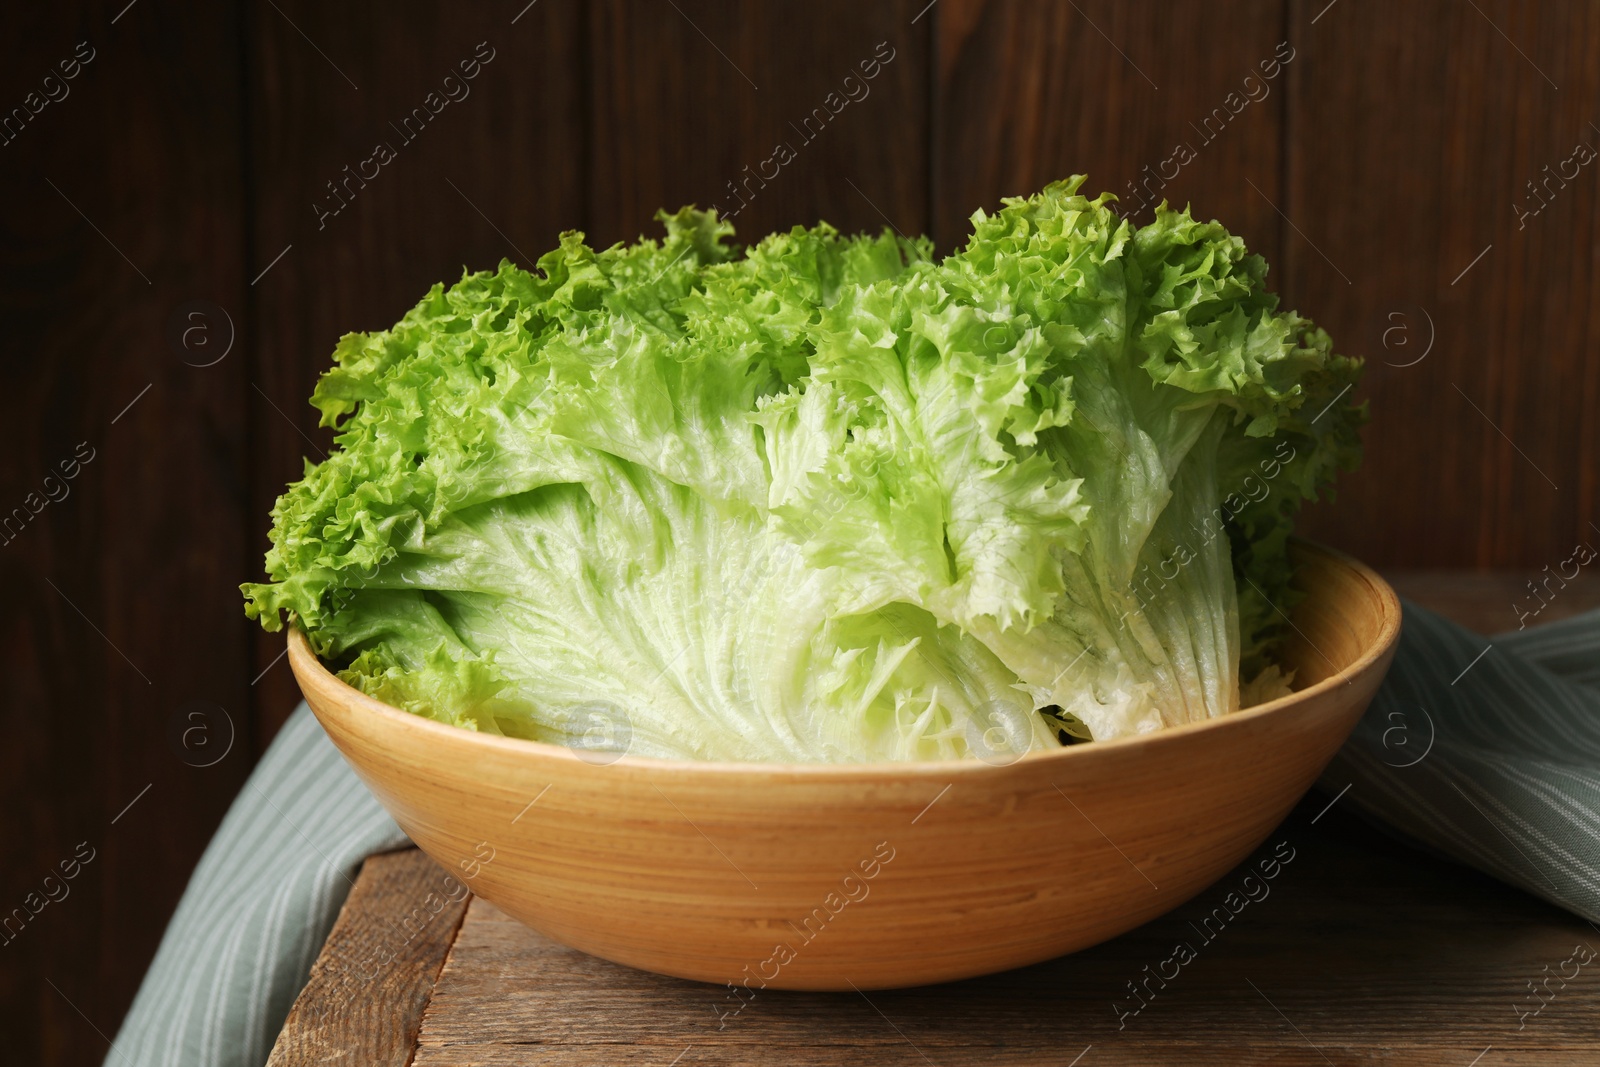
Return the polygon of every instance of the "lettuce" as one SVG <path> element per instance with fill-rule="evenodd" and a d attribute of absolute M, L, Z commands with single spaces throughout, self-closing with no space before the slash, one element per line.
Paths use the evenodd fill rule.
<path fill-rule="evenodd" d="M 661 217 L 667 236 L 595 252 L 570 233 L 529 272 L 509 263 L 433 290 L 391 330 L 343 337 L 312 399 L 338 446 L 277 501 L 265 583 L 244 585 L 247 613 L 273 631 L 290 612 L 349 683 L 400 707 L 476 730 L 660 757 L 801 761 L 1012 758 L 1026 750 L 1136 733 L 1225 714 L 1288 685 L 1275 662 L 1291 600 L 1287 539 L 1298 506 L 1359 460 L 1358 362 L 1333 354 L 1328 336 L 1265 291 L 1266 264 L 1223 228 L 1162 206 L 1152 224 L 1135 229 L 1073 178 L 974 217 L 968 245 L 941 261 L 925 239 L 841 235 L 825 224 L 772 235 L 741 252 L 727 224 L 692 208 Z"/>

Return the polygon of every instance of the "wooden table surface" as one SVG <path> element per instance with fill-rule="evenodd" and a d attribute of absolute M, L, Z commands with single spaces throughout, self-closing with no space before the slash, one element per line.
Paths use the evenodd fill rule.
<path fill-rule="evenodd" d="M 762 991 L 735 1016 L 727 989 L 632 970 L 570 950 L 526 929 L 481 899 L 452 900 L 446 874 L 415 849 L 369 858 L 273 1050 L 272 1067 L 332 1062 L 423 1067 L 530 1064 L 753 1065 L 769 1064 L 978 1065 L 1401 1065 L 1600 1065 L 1600 966 L 1571 963 L 1600 953 L 1600 929 L 1510 887 L 1392 840 L 1313 791 L 1251 859 L 1181 908 L 1117 939 L 1068 957 L 986 978 L 912 990 L 830 994 Z M 1484 631 L 1515 629 L 1522 575 L 1391 575 L 1401 594 Z M 1201 925 L 1262 856 L 1293 854 L 1275 881 L 1218 931 Z M 1591 582 L 1545 608 L 1541 622 L 1600 605 L 1600 585 Z M 1148 980 L 1181 941 L 1197 954 L 1170 981 Z"/>

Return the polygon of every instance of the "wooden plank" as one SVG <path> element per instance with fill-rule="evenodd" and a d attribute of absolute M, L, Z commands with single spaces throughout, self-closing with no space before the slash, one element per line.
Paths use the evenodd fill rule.
<path fill-rule="evenodd" d="M 252 5 L 252 160 L 255 200 L 249 273 L 254 282 L 254 332 L 259 354 L 244 392 L 260 427 L 251 495 L 253 552 L 245 574 L 259 575 L 272 501 L 301 471 L 302 457 L 320 458 L 332 440 L 306 402 L 341 334 L 389 327 L 437 282 L 454 283 L 464 269 L 492 269 L 503 256 L 526 266 L 555 245 L 560 231 L 583 226 L 585 193 L 582 7 L 574 0 L 470 8 L 292 3 Z M 300 698 L 285 663 L 283 637 L 260 634 L 255 648 L 265 742 Z M 390 146 L 394 158 L 379 164 L 378 144 Z"/>
<path fill-rule="evenodd" d="M 936 90 L 935 227 L 941 248 L 959 244 L 970 230 L 966 220 L 977 207 L 993 207 L 1002 195 L 1027 194 L 1060 177 L 1087 172 L 1087 192 L 1112 191 L 1137 221 L 1147 221 L 1157 200 L 1192 204 L 1196 216 L 1219 219 L 1275 264 L 1279 247 L 1280 151 L 1285 75 L 1299 59 L 1284 67 L 1274 57 L 1285 37 L 1281 5 L 1243 2 L 1146 5 L 1097 0 L 1044 5 L 1004 0 L 943 0 L 931 13 L 939 21 Z"/>
<path fill-rule="evenodd" d="M 1342 1067 L 1402 1067 L 1463 1067 L 1484 1049 L 1459 1048 L 1337 1049 L 1337 1061 L 1324 1060 L 1316 1049 L 1262 1048 L 1235 1044 L 1203 1047 L 1188 1044 L 1146 1045 L 1133 1048 L 1084 1047 L 1084 1064 L 1138 1067 L 1167 1064 L 1189 1067 L 1326 1067 L 1330 1061 Z M 937 1060 L 909 1044 L 873 1050 L 871 1063 L 878 1067 L 1018 1067 L 1069 1067 L 1074 1050 L 1027 1049 L 1005 1046 L 934 1050 Z M 811 1067 L 857 1067 L 862 1061 L 860 1052 L 847 1046 L 773 1045 L 766 1050 L 771 1063 L 803 1063 Z M 435 1067 L 527 1067 L 527 1050 L 499 1046 L 483 1052 L 475 1048 L 451 1050 L 427 1061 Z M 1496 1067 L 1590 1067 L 1590 1053 L 1543 1048 L 1492 1053 Z M 690 1045 L 684 1049 L 683 1067 L 749 1067 L 749 1050 L 707 1048 Z M 607 1046 L 538 1062 L 610 1067 L 622 1053 Z M 670 1067 L 667 1049 L 650 1049 L 648 1063 Z"/>
<path fill-rule="evenodd" d="M 591 21 L 594 107 L 592 237 L 601 244 L 661 233 L 654 212 L 692 202 L 730 214 L 743 240 L 825 219 L 846 231 L 881 231 L 887 222 L 909 235 L 927 229 L 928 104 L 927 71 L 930 18 L 912 22 L 927 0 L 871 4 L 834 0 L 804 5 L 744 5 L 718 0 L 640 5 L 608 0 L 593 5 Z"/>
<path fill-rule="evenodd" d="M 1520 220 L 1519 213 L 1539 205 L 1528 185 L 1559 169 L 1579 142 L 1600 150 L 1592 104 L 1600 87 L 1600 11 L 1589 5 L 1508 2 L 1387 4 L 1371 0 L 1344 0 L 1322 13 L 1326 0 L 1296 0 L 1293 36 L 1299 50 L 1289 124 L 1291 164 L 1285 209 L 1305 234 L 1286 243 L 1284 290 L 1329 329 L 1342 350 L 1370 357 L 1363 391 L 1373 401 L 1365 467 L 1342 483 L 1337 505 L 1318 509 L 1307 529 L 1373 563 L 1415 567 L 1538 567 L 1565 559 L 1574 541 L 1593 538 L 1600 467 L 1600 364 L 1590 356 L 1600 341 L 1600 272 L 1591 253 L 1597 238 L 1595 163 L 1569 168 L 1576 180 L 1553 180 L 1537 215 Z"/>
<path fill-rule="evenodd" d="M 235 4 L 186 9 L 165 0 L 133 6 L 75 3 L 15 6 L 0 37 L 0 111 L 11 124 L 0 138 L 0 218 L 7 282 L 0 290 L 6 349 L 0 372 L 6 462 L 0 465 L 0 514 L 14 522 L 0 537 L 0 643 L 4 650 L 0 790 L 9 828 L 0 837 L 0 912 L 12 922 L 0 939 L 0 1017 L 9 1062 L 98 1065 L 190 873 L 251 763 L 247 649 L 235 589 L 245 552 L 242 492 L 246 423 L 242 345 L 227 352 L 227 316 L 242 322 L 239 28 Z M 194 300 L 207 302 L 197 321 L 180 315 Z M 190 326 L 189 349 L 175 341 Z"/>
<path fill-rule="evenodd" d="M 1527 985 L 1568 958 L 1575 944 L 1600 945 L 1600 937 L 1580 920 L 1477 873 L 1428 858 L 1386 838 L 1314 795 L 1303 804 L 1252 859 L 1177 911 L 1111 942 L 1059 960 L 982 979 L 911 990 L 835 994 L 759 992 L 736 1015 L 727 989 L 628 970 L 562 947 L 518 925 L 485 901 L 474 900 L 424 1016 L 415 1064 L 584 1064 L 628 1060 L 655 1063 L 858 1063 L 865 1054 L 876 1063 L 1066 1063 L 1092 1045 L 1095 1063 L 1322 1063 L 1466 1063 L 1492 1045 L 1499 1063 L 1579 1063 L 1600 1054 L 1600 1002 L 1586 986 L 1600 978 L 1585 971 L 1519 1030 L 1518 1005 L 1530 1000 Z M 1268 856 L 1286 854 L 1278 843 L 1293 851 L 1273 882 L 1251 882 L 1258 897 L 1207 939 L 1199 925 Z M 1179 941 L 1193 945 L 1197 955 L 1164 987 L 1154 981 L 1142 1010 L 1128 988 L 1168 961 Z"/>
<path fill-rule="evenodd" d="M 467 907 L 469 890 L 414 848 L 367 859 L 302 991 L 296 1000 L 268 1060 L 269 1067 L 310 1067 L 340 1060 L 370 1067 L 405 1067 L 410 1061 L 422 1014 Z"/>
<path fill-rule="evenodd" d="M 1400 595 L 1484 635 L 1517 630 L 1524 622 L 1529 626 L 1554 622 L 1600 608 L 1600 578 L 1585 571 L 1566 584 L 1541 572 L 1390 571 L 1384 574 Z"/>

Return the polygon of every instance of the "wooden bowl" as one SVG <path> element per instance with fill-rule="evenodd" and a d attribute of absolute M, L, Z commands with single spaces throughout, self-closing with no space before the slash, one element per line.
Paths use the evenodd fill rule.
<path fill-rule="evenodd" d="M 664 974 L 741 987 L 841 990 L 908 986 L 964 978 L 1041 961 L 1101 942 L 1159 916 L 1213 883 L 1257 847 L 1311 785 L 1369 704 L 1393 655 L 1401 612 L 1395 593 L 1368 567 L 1327 549 L 1298 545 L 1298 583 L 1308 593 L 1294 614 L 1296 632 L 1287 656 L 1304 688 L 1288 697 L 1208 722 L 1027 756 L 1004 767 L 971 761 L 845 765 L 682 762 L 623 756 L 605 764 L 562 747 L 471 732 L 393 709 L 345 685 L 323 667 L 298 629 L 289 636 L 290 662 L 311 707 L 339 750 L 416 844 L 475 892 L 548 937 L 606 959 Z"/>

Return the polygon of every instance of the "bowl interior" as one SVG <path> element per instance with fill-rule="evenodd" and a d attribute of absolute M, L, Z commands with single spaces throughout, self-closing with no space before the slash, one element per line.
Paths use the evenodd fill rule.
<path fill-rule="evenodd" d="M 1291 543 L 1291 555 L 1296 569 L 1294 587 L 1298 598 L 1286 613 L 1290 627 L 1282 657 L 1283 665 L 1295 671 L 1294 687 L 1296 694 L 1329 682 L 1337 685 L 1391 651 L 1400 631 L 1401 617 L 1400 601 L 1390 586 L 1370 568 L 1349 557 L 1326 548 L 1298 540 Z"/>

